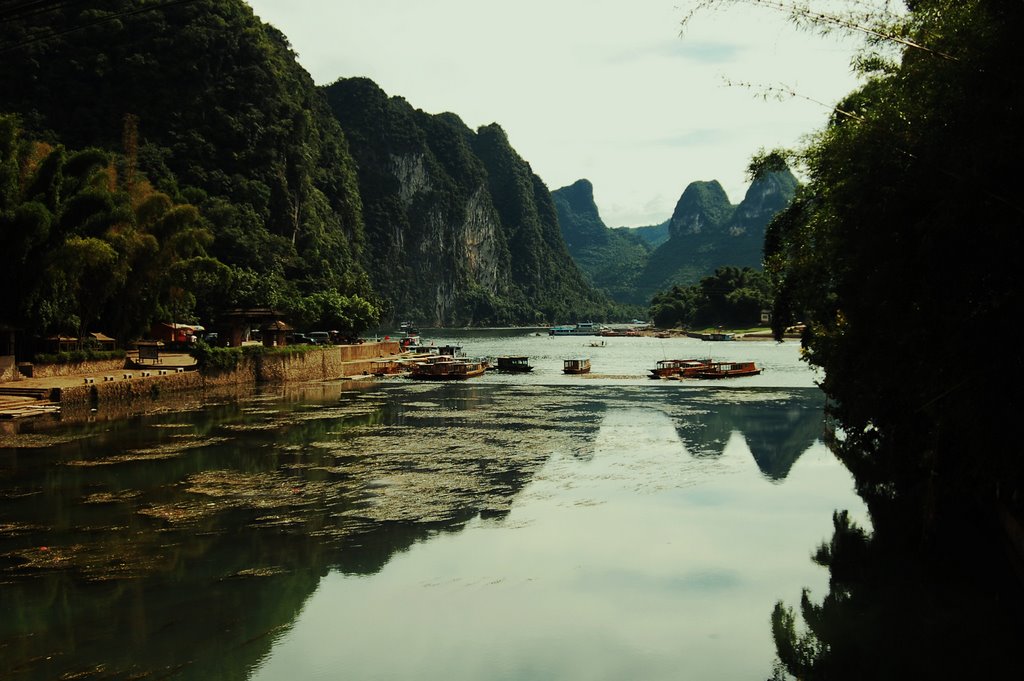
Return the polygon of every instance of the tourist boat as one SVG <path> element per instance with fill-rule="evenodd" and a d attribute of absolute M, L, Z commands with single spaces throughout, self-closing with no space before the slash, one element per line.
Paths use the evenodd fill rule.
<path fill-rule="evenodd" d="M 588 323 L 580 323 L 573 325 L 554 326 L 549 329 L 549 335 L 558 336 L 600 335 L 603 327 L 599 324 L 587 322 Z"/>
<path fill-rule="evenodd" d="M 713 364 L 712 359 L 667 359 L 658 361 L 655 368 L 650 370 L 650 378 L 655 379 L 675 377 L 686 378 L 695 377 L 697 372 Z"/>
<path fill-rule="evenodd" d="M 563 360 L 563 372 L 567 374 L 585 374 L 590 372 L 591 369 L 590 358 L 571 358 Z"/>
<path fill-rule="evenodd" d="M 529 364 L 529 360 L 527 356 L 499 356 L 497 359 L 497 370 L 504 372 L 530 372 L 534 368 Z"/>
<path fill-rule="evenodd" d="M 761 370 L 757 368 L 754 362 L 714 362 L 695 372 L 694 377 L 704 379 L 716 379 L 733 377 L 750 376 L 760 374 Z"/>
<path fill-rule="evenodd" d="M 454 345 L 437 345 L 432 342 L 429 344 L 423 344 L 409 345 L 404 351 L 419 355 L 431 355 L 446 356 L 464 358 L 464 354 L 462 351 L 462 346 Z"/>
<path fill-rule="evenodd" d="M 372 360 L 371 363 L 370 373 L 375 376 L 381 377 L 400 374 L 406 372 L 407 368 L 403 366 L 401 362 L 394 360 Z"/>
<path fill-rule="evenodd" d="M 410 374 L 411 378 L 421 380 L 463 380 L 482 375 L 487 367 L 486 362 L 476 360 L 456 359 L 449 357 L 440 357 L 436 361 L 420 363 L 413 366 Z"/>

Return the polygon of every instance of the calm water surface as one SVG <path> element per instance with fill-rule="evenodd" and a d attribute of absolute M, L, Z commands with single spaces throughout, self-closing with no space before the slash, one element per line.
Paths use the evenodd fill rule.
<path fill-rule="evenodd" d="M 201 409 L 50 428 L 8 442 L 29 445 L 0 451 L 0 679 L 157 679 L 764 679 L 774 658 L 768 619 L 775 601 L 797 602 L 803 587 L 824 595 L 828 574 L 808 559 L 817 544 L 830 536 L 832 509 L 845 508 L 864 516 L 850 477 L 820 442 L 823 397 L 792 345 L 768 343 L 714 344 L 776 369 L 742 383 L 714 384 L 639 381 L 661 350 L 679 356 L 690 347 L 660 349 L 653 339 L 613 339 L 591 357 L 604 378 L 569 380 L 559 374 L 560 355 L 590 341 L 506 333 L 455 335 L 471 354 L 530 353 L 538 369 L 529 377 L 488 376 L 460 385 L 422 385 L 404 380 L 310 385 L 222 400 Z"/>

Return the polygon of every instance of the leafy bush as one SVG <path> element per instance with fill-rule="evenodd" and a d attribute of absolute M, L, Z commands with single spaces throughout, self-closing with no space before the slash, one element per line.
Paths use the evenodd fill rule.
<path fill-rule="evenodd" d="M 200 340 L 189 349 L 189 354 L 196 359 L 201 369 L 230 371 L 236 369 L 243 355 L 243 348 L 235 347 L 214 347 Z"/>
<path fill-rule="evenodd" d="M 36 354 L 33 359 L 35 363 L 42 364 L 65 364 L 78 363 L 88 361 L 102 361 L 124 359 L 126 355 L 125 350 L 111 350 L 107 351 L 93 350 L 82 350 L 64 351 L 56 353 L 44 353 Z"/>

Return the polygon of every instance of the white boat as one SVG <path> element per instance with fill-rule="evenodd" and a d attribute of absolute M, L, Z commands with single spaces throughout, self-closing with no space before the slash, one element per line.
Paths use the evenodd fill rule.
<path fill-rule="evenodd" d="M 585 323 L 580 323 L 573 325 L 554 326 L 549 329 L 549 335 L 558 336 L 600 335 L 603 328 L 602 325 L 589 322 Z"/>

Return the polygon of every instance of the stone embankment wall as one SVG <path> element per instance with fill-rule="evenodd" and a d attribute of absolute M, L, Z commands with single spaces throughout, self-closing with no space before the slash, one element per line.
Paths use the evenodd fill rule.
<path fill-rule="evenodd" d="M 401 349 L 399 343 L 394 340 L 350 346 L 331 346 L 293 355 L 282 353 L 273 353 L 256 356 L 255 378 L 257 382 L 282 382 L 328 380 L 335 378 L 362 374 L 368 372 L 374 359 L 400 353 Z"/>
<path fill-rule="evenodd" d="M 33 364 L 32 369 L 32 378 L 48 378 L 92 373 L 99 374 L 118 372 L 126 368 L 126 358 L 119 359 L 53 364 Z"/>
<path fill-rule="evenodd" d="M 147 377 L 141 377 L 141 372 L 133 371 L 133 378 L 59 388 L 61 406 L 74 406 L 100 402 L 117 401 L 129 401 L 144 398 L 157 398 L 161 393 L 185 390 L 202 390 L 206 384 L 204 378 L 199 371 L 192 371 Z"/>
<path fill-rule="evenodd" d="M 233 370 L 173 372 L 161 376 L 154 370 L 149 377 L 143 377 L 141 370 L 131 370 L 132 379 L 123 379 L 124 371 L 116 375 L 117 380 L 99 382 L 60 389 L 61 404 L 78 405 L 93 402 L 120 401 L 157 397 L 160 393 L 184 390 L 204 390 L 239 384 L 276 383 L 330 380 L 369 372 L 373 359 L 398 354 L 402 351 L 397 341 L 383 341 L 355 346 L 334 346 L 316 349 L 302 354 L 270 353 L 244 357 Z"/>

